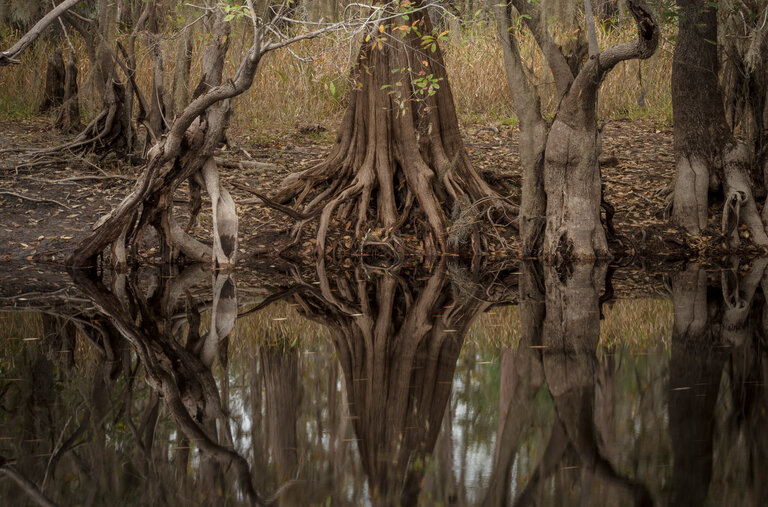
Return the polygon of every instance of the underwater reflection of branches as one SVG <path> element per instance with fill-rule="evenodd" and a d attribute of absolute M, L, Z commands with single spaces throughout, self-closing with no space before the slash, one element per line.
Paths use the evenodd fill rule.
<path fill-rule="evenodd" d="M 78 287 L 92 300 L 120 334 L 134 349 L 145 369 L 147 382 L 156 393 L 161 395 L 183 434 L 197 445 L 205 457 L 212 459 L 222 467 L 232 469 L 243 494 L 251 503 L 260 504 L 265 501 L 255 490 L 249 466 L 245 459 L 233 449 L 227 414 L 223 406 L 211 369 L 217 343 L 229 333 L 233 324 L 232 313 L 236 314 L 236 302 L 227 304 L 226 299 L 235 298 L 234 281 L 225 273 L 214 277 L 214 288 L 220 292 L 214 295 L 213 312 L 219 311 L 213 318 L 205 343 L 191 351 L 170 331 L 175 328 L 180 334 L 181 326 L 169 326 L 173 316 L 168 314 L 168 309 L 177 307 L 172 298 L 184 293 L 173 286 L 173 281 L 161 277 L 150 303 L 138 292 L 136 286 L 129 283 L 127 288 L 137 306 L 135 315 L 130 313 L 116 296 L 101 283 L 77 271 L 73 275 Z M 194 340 L 194 335 L 200 331 L 189 326 L 190 337 Z M 191 281 L 180 276 L 177 280 L 187 285 Z M 137 324 L 136 316 L 141 316 L 141 325 Z M 224 314 L 223 322 L 217 318 Z"/>

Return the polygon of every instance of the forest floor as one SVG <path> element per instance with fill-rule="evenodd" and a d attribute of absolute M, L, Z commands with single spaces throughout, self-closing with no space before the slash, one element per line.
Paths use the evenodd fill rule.
<path fill-rule="evenodd" d="M 51 128 L 47 117 L 20 120 L 0 119 L 0 264 L 36 261 L 58 264 L 91 229 L 96 220 L 119 202 L 131 189 L 135 168 L 61 153 L 52 164 L 26 166 L 31 159 L 1 150 L 20 148 L 32 150 L 64 143 L 68 137 Z M 666 195 L 674 175 L 672 128 L 643 121 L 609 121 L 603 125 L 603 177 L 606 200 L 615 207 L 614 225 L 618 239 L 613 245 L 619 255 L 669 261 L 704 257 L 713 251 L 702 246 L 719 243 L 713 224 L 711 237 L 691 238 L 665 220 Z M 331 133 L 320 127 L 303 127 L 291 132 L 258 139 L 249 131 L 230 131 L 232 146 L 218 155 L 231 167 L 222 170 L 222 175 L 239 208 L 241 258 L 247 260 L 256 252 L 269 251 L 292 226 L 285 216 L 265 206 L 256 198 L 232 184 L 247 185 L 268 195 L 274 192 L 289 173 L 303 169 L 320 159 L 330 148 Z M 465 128 L 465 143 L 475 166 L 487 180 L 519 203 L 520 173 L 516 128 L 470 125 Z M 210 215 L 202 213 L 194 232 L 202 240 L 210 227 Z M 305 242 L 298 247 L 298 254 L 311 251 L 312 234 L 305 234 Z M 520 251 L 489 252 L 496 256 L 518 257 Z M 239 161 L 260 162 L 242 167 L 237 167 Z M 350 239 L 342 232 L 336 239 L 343 242 Z M 180 201 L 177 208 L 183 215 L 184 205 Z"/>

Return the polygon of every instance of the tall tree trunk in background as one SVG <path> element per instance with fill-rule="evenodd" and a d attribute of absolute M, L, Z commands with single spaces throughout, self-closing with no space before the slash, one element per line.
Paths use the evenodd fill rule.
<path fill-rule="evenodd" d="M 48 59 L 45 83 L 44 99 L 38 110 L 42 113 L 62 105 L 64 100 L 65 90 L 66 71 L 61 49 L 57 47 L 51 54 Z"/>
<path fill-rule="evenodd" d="M 178 43 L 176 63 L 172 85 L 172 90 L 171 111 L 168 112 L 171 119 L 188 105 L 190 98 L 190 70 L 192 58 L 193 46 L 193 33 L 191 29 L 187 29 Z"/>
<path fill-rule="evenodd" d="M 754 244 L 768 247 L 768 239 L 754 200 L 750 175 L 751 154 L 746 146 L 735 138 L 726 121 L 723 98 L 718 77 L 718 47 L 716 43 L 718 30 L 717 9 L 709 4 L 703 5 L 699 0 L 676 0 L 681 12 L 673 62 L 672 93 L 674 120 L 676 171 L 672 219 L 692 234 L 699 235 L 708 225 L 709 192 L 722 188 L 724 196 L 722 227 L 723 233 L 728 236 L 730 247 L 737 247 L 740 241 L 739 225 L 746 224 Z"/>
<path fill-rule="evenodd" d="M 767 124 L 763 114 L 767 106 L 768 74 L 768 3 L 764 0 L 727 3 L 720 9 L 728 14 L 720 31 L 728 35 L 721 38 L 723 69 L 722 85 L 728 124 L 734 132 L 738 130 L 751 152 L 755 157 L 752 167 L 751 176 L 756 184 L 755 197 L 764 197 L 766 192 L 765 185 L 768 169 L 768 139 L 765 134 Z"/>
<path fill-rule="evenodd" d="M 595 0 L 595 15 L 598 20 L 604 23 L 607 28 L 613 28 L 615 25 L 615 21 L 619 11 L 618 0 Z"/>
<path fill-rule="evenodd" d="M 78 76 L 77 60 L 74 52 L 71 51 L 66 68 L 64 88 L 64 101 L 55 121 L 56 127 L 66 132 L 70 132 L 79 129 L 81 125 L 80 121 L 79 92 L 77 80 Z"/>

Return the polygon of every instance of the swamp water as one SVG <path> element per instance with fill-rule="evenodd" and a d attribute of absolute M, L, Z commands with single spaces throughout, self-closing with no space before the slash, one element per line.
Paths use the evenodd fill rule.
<path fill-rule="evenodd" d="M 694 265 L 666 275 L 630 274 L 605 266 L 579 266 L 565 273 L 526 264 L 499 271 L 439 265 L 429 271 L 360 269 L 329 273 L 324 269 L 287 269 L 279 280 L 254 281 L 251 273 L 215 274 L 199 266 L 171 273 L 159 269 L 97 280 L 81 276 L 63 286 L 3 296 L 0 321 L 0 504 L 25 506 L 47 501 L 63 505 L 242 505 L 270 500 L 283 505 L 761 505 L 768 503 L 768 398 L 765 385 L 768 374 L 768 260 L 720 272 Z"/>

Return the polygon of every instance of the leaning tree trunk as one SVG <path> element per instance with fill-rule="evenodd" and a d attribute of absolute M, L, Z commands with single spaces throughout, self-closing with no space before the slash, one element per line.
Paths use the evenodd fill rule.
<path fill-rule="evenodd" d="M 161 254 L 164 260 L 171 263 L 181 251 L 187 258 L 198 261 L 213 262 L 222 267 L 234 264 L 237 252 L 237 220 L 234 204 L 228 192 L 220 187 L 218 172 L 212 154 L 222 141 L 231 104 L 231 98 L 247 90 L 254 77 L 263 50 L 256 44 L 248 52 L 235 79 L 222 84 L 223 63 L 228 47 L 229 24 L 224 22 L 222 13 L 213 14 L 212 36 L 206 46 L 205 65 L 196 98 L 173 121 L 167 136 L 149 151 L 148 160 L 132 192 L 113 210 L 96 224 L 94 232 L 80 243 L 68 260 L 72 266 L 94 266 L 97 255 L 107 248 L 112 248 L 113 264 L 125 265 L 129 245 L 134 253 L 147 226 L 158 230 L 161 240 Z M 173 219 L 173 194 L 186 179 L 194 189 L 205 186 L 211 196 L 214 209 L 214 244 L 212 248 L 192 238 Z M 199 202 L 192 202 L 193 217 L 199 209 Z M 191 192 L 195 197 L 199 200 L 198 192 Z"/>
<path fill-rule="evenodd" d="M 682 9 L 673 62 L 672 91 L 675 132 L 676 175 L 672 219 L 692 234 L 699 235 L 708 225 L 709 192 L 722 188 L 724 197 L 722 230 L 729 240 L 729 246 L 736 247 L 740 244 L 739 226 L 745 224 L 754 243 L 761 246 L 768 246 L 768 239 L 754 199 L 750 174 L 751 155 L 748 148 L 734 137 L 726 121 L 723 98 L 718 78 L 718 45 L 712 42 L 717 40 L 717 7 L 703 6 L 697 0 L 678 0 L 677 4 Z"/>
<path fill-rule="evenodd" d="M 416 2 L 408 15 L 374 27 L 363 43 L 352 76 L 354 85 L 336 143 L 326 160 L 304 171 L 291 176 L 274 200 L 303 208 L 304 216 L 320 215 L 317 237 L 317 256 L 324 255 L 327 232 L 331 225 L 352 228 L 358 241 L 365 244 L 364 237 L 379 243 L 398 234 L 407 225 L 413 226 L 424 241 L 427 253 L 456 251 L 465 239 L 468 227 L 453 227 L 449 238 L 449 217 L 453 215 L 471 223 L 476 215 L 471 208 L 484 198 L 488 201 L 499 197 L 475 172 L 463 144 L 437 35 L 421 2 Z M 387 7 L 386 15 L 394 15 Z"/>
<path fill-rule="evenodd" d="M 288 38 L 278 36 L 273 27 L 260 24 L 254 13 L 251 17 L 254 34 L 254 41 L 231 79 L 221 79 L 229 43 L 229 23 L 224 21 L 224 12 L 209 0 L 206 30 L 209 34 L 203 59 L 202 77 L 195 91 L 192 102 L 176 115 L 167 132 L 148 152 L 148 159 L 130 194 L 114 209 L 97 222 L 92 233 L 81 242 L 66 261 L 71 267 L 95 267 L 97 258 L 105 249 L 112 248 L 112 263 L 121 267 L 126 263 L 128 250 L 136 254 L 143 233 L 147 227 L 153 227 L 159 232 L 161 254 L 164 261 L 173 263 L 180 251 L 190 260 L 212 262 L 221 267 L 233 266 L 237 253 L 237 219 L 234 203 L 228 192 L 220 186 L 218 170 L 212 156 L 223 140 L 233 98 L 245 92 L 251 86 L 262 55 L 300 40 L 316 37 L 338 27 L 334 25 Z M 191 237 L 175 221 L 173 215 L 174 192 L 185 181 L 190 182 L 191 218 L 188 228 L 193 224 L 200 207 L 200 190 L 204 185 L 213 199 L 213 248 Z M 270 42 L 262 41 L 268 33 L 277 37 Z"/>

